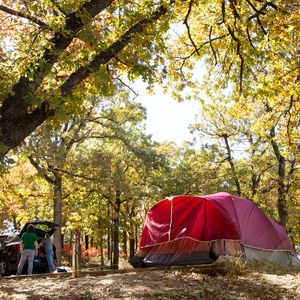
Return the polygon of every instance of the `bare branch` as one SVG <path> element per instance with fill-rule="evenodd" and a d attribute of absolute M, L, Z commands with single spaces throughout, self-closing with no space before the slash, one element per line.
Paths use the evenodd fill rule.
<path fill-rule="evenodd" d="M 120 77 L 115 78 L 122 83 L 121 84 L 128 88 L 134 95 L 134 98 L 138 97 L 138 93 L 130 86 L 123 81 Z"/>
<path fill-rule="evenodd" d="M 251 39 L 249 30 L 248 25 L 246 29 L 247 36 L 251 46 L 252 46 L 253 49 L 256 49 L 252 42 L 252 39 Z"/>
<path fill-rule="evenodd" d="M 240 72 L 239 77 L 240 77 L 239 81 L 240 93 L 242 92 L 243 74 L 244 66 L 244 58 L 241 52 L 241 43 L 239 39 L 236 36 L 233 29 L 228 25 L 227 28 L 232 38 L 237 44 L 237 53 L 236 53 L 239 57 L 241 62 L 240 67 Z"/>
<path fill-rule="evenodd" d="M 261 21 L 259 17 L 260 16 L 255 17 L 257 18 L 257 21 L 261 28 L 264 34 L 266 35 L 267 33 L 263 26 Z"/>
<path fill-rule="evenodd" d="M 228 34 L 224 34 L 224 35 L 217 37 L 211 39 L 202 43 L 197 49 L 198 51 L 202 49 L 205 46 L 213 42 L 214 41 L 224 38 L 228 37 L 230 35 Z M 191 57 L 196 53 L 195 49 L 194 51 L 190 53 L 191 54 L 183 58 L 183 61 L 181 66 L 180 69 L 182 69 L 184 65 L 186 60 L 187 60 Z"/>
<path fill-rule="evenodd" d="M 241 18 L 237 10 L 235 4 L 237 3 L 233 0 L 229 0 L 230 4 L 230 7 L 232 11 L 235 18 L 235 19 L 239 19 Z"/>
<path fill-rule="evenodd" d="M 225 23 L 226 15 L 225 5 L 225 1 L 223 0 L 221 4 L 221 7 L 222 17 L 221 21 L 217 22 L 217 25 L 221 25 L 221 24 Z"/>
<path fill-rule="evenodd" d="M 95 178 L 79 174 L 73 173 L 63 169 L 57 168 L 53 168 L 53 170 L 58 171 L 65 174 L 69 175 L 69 176 L 78 178 L 90 181 L 98 181 Z"/>
<path fill-rule="evenodd" d="M 189 4 L 189 6 L 188 11 L 186 15 L 183 23 L 186 25 L 189 39 L 193 46 L 197 54 L 200 55 L 191 35 L 190 28 L 188 23 L 188 19 L 190 15 L 192 9 L 193 1 L 194 0 L 191 0 Z"/>
<path fill-rule="evenodd" d="M 278 8 L 275 4 L 271 2 L 267 2 L 259 9 L 256 8 L 250 1 L 251 0 L 246 0 L 246 1 L 255 12 L 255 13 L 248 18 L 248 21 L 253 20 L 251 19 L 259 17 L 259 15 L 264 15 L 268 12 L 266 10 L 268 6 L 272 7 L 274 10 L 278 10 Z"/>

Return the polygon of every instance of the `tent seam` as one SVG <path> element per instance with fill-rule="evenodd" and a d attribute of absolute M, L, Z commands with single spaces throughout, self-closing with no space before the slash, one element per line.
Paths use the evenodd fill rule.
<path fill-rule="evenodd" d="M 199 240 L 189 237 L 181 237 L 171 240 L 169 240 L 164 242 L 153 244 L 140 247 L 139 248 L 141 249 L 149 247 L 161 245 L 166 243 L 175 241 L 183 239 L 188 239 L 192 240 L 196 242 L 204 243 L 208 243 L 208 244 L 212 242 L 219 241 L 233 241 L 240 242 L 241 244 L 241 240 L 225 239 L 219 239 L 207 241 L 203 241 Z"/>
<path fill-rule="evenodd" d="M 276 252 L 274 251 L 281 252 L 288 252 L 292 254 L 293 255 L 294 255 L 292 251 L 289 249 L 269 249 L 257 247 L 248 245 L 241 242 L 241 243 L 244 247 L 248 247 L 249 248 L 261 250 L 265 251 L 269 251 Z"/>
<path fill-rule="evenodd" d="M 173 207 L 173 197 L 171 200 L 170 218 L 169 229 L 168 236 L 168 240 L 170 243 L 171 239 L 171 233 L 172 223 Z"/>

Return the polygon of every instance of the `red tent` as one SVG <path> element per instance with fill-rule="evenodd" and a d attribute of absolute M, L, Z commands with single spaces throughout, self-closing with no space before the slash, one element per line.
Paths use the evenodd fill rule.
<path fill-rule="evenodd" d="M 162 200 L 150 209 L 146 218 L 140 242 L 138 251 L 131 261 L 134 266 L 149 265 L 177 265 L 209 263 L 215 261 L 218 256 L 223 255 L 241 256 L 248 259 L 267 260 L 281 264 L 286 265 L 299 263 L 296 253 L 283 227 L 266 216 L 257 206 L 254 202 L 226 193 L 218 193 L 213 195 L 199 196 L 177 196 Z"/>

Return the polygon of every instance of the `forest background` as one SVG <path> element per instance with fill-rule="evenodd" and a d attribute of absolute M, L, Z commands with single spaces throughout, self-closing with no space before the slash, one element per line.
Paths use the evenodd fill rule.
<path fill-rule="evenodd" d="M 128 1 L 70 0 L 17 1 L 1 0 L 0 5 L 0 101 L 0 142 L 1 164 L 0 225 L 5 220 L 12 221 L 18 228 L 28 220 L 39 219 L 52 220 L 62 226 L 53 237 L 61 260 L 63 241 L 70 241 L 76 228 L 80 228 L 87 245 L 99 248 L 103 264 L 106 252 L 112 265 L 118 265 L 120 248 L 130 257 L 136 249 L 146 211 L 162 198 L 180 194 L 200 195 L 226 191 L 252 200 L 269 216 L 285 227 L 294 245 L 300 244 L 299 167 L 299 143 L 300 123 L 299 119 L 300 39 L 300 6 L 298 1 L 231 0 L 191 1 L 159 0 Z M 141 79 L 147 86 L 147 92 L 152 93 L 157 85 L 174 97 L 174 101 L 198 101 L 201 106 L 197 119 L 190 128 L 202 142 L 196 146 L 190 141 L 179 146 L 170 142 L 155 142 L 145 130 L 146 110 L 136 99 L 137 95 L 133 83 Z M 205 74 L 199 78 L 195 69 L 205 65 Z"/>

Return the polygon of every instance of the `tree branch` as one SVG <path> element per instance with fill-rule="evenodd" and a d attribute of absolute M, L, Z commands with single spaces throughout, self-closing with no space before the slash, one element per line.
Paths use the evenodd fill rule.
<path fill-rule="evenodd" d="M 218 62 L 216 53 L 214 48 L 212 44 L 212 38 L 211 40 L 212 31 L 213 27 L 211 25 L 210 27 L 209 38 L 210 46 L 212 50 L 215 60 L 215 64 L 216 66 Z"/>
<path fill-rule="evenodd" d="M 57 168 L 53 168 L 53 170 L 58 171 L 62 173 L 66 174 L 72 177 L 76 177 L 82 179 L 90 181 L 98 181 L 95 178 L 87 176 L 74 173 L 68 171 L 63 169 Z"/>
<path fill-rule="evenodd" d="M 230 35 L 228 34 L 224 34 L 224 35 L 217 37 L 213 38 L 202 43 L 197 49 L 198 51 L 204 47 L 205 46 L 212 43 L 213 41 L 228 37 Z M 193 51 L 187 56 L 183 58 L 183 61 L 181 65 L 180 69 L 182 69 L 184 65 L 186 60 L 187 60 L 191 57 L 197 52 L 195 50 Z"/>
<path fill-rule="evenodd" d="M 247 36 L 251 46 L 252 46 L 253 49 L 256 49 L 252 42 L 252 39 L 251 39 L 249 30 L 248 25 L 246 29 Z"/>
<path fill-rule="evenodd" d="M 31 163 L 35 168 L 40 176 L 44 179 L 51 185 L 53 185 L 55 181 L 46 174 L 46 169 L 37 163 L 32 156 L 29 156 L 28 158 Z"/>
<path fill-rule="evenodd" d="M 186 25 L 189 39 L 193 46 L 197 54 L 200 55 L 191 35 L 190 28 L 188 23 L 188 19 L 190 15 L 192 9 L 193 1 L 194 0 L 190 0 L 189 5 L 188 11 L 186 15 L 183 23 Z"/>
<path fill-rule="evenodd" d="M 241 62 L 240 67 L 239 81 L 240 93 L 242 92 L 243 75 L 244 65 L 244 58 L 241 52 L 241 44 L 240 40 L 236 37 L 233 29 L 228 25 L 227 28 L 232 38 L 237 44 L 237 54 L 239 57 Z"/>
<path fill-rule="evenodd" d="M 42 27 L 45 27 L 49 28 L 49 26 L 45 23 L 36 18 L 25 13 L 19 12 L 10 8 L 6 7 L 2 5 L 0 5 L 0 10 L 9 14 L 12 15 L 27 19 L 28 20 Z"/>
<path fill-rule="evenodd" d="M 111 4 L 115 0 L 92 0 L 83 5 L 79 10 L 69 15 L 66 19 L 65 26 L 63 32 L 56 32 L 48 44 L 53 46 L 46 50 L 43 55 L 38 61 L 34 62 L 35 66 L 29 66 L 27 70 L 34 69 L 34 80 L 30 81 L 26 76 L 22 76 L 12 88 L 12 92 L 3 102 L 0 111 L 0 129 L 0 140 L 2 145 L 1 155 L 6 154 L 10 149 L 15 147 L 21 143 L 24 139 L 27 136 L 50 116 L 54 114 L 54 110 L 50 108 L 48 101 L 42 102 L 41 106 L 36 109 L 30 114 L 27 112 L 31 105 L 27 100 L 28 97 L 32 97 L 42 82 L 45 77 L 50 71 L 63 51 L 67 48 L 73 39 L 84 25 L 80 15 L 88 13 L 91 19 Z M 12 130 L 13 126 L 16 129 Z"/>
<path fill-rule="evenodd" d="M 226 17 L 225 2 L 224 0 L 223 0 L 221 4 L 221 7 L 222 17 L 221 21 L 217 22 L 217 25 L 221 25 L 221 24 L 225 23 Z"/>
<path fill-rule="evenodd" d="M 231 10 L 232 10 L 235 20 L 238 19 L 240 19 L 241 18 L 237 10 L 235 4 L 237 3 L 233 0 L 229 0 Z"/>
<path fill-rule="evenodd" d="M 145 26 L 154 22 L 167 12 L 167 8 L 165 6 L 161 6 L 148 18 L 142 20 L 134 25 L 128 30 L 115 42 L 104 51 L 97 54 L 91 62 L 86 66 L 81 66 L 73 73 L 69 77 L 61 86 L 60 88 L 62 96 L 66 96 L 70 94 L 77 85 L 78 85 L 91 74 L 98 70 L 99 67 L 109 62 L 111 58 L 115 57 L 115 55 L 125 48 L 130 40 L 137 34 L 142 32 L 144 30 Z"/>
<path fill-rule="evenodd" d="M 268 12 L 266 10 L 268 6 L 272 7 L 274 10 L 278 10 L 278 6 L 271 2 L 267 2 L 259 9 L 256 8 L 250 1 L 251 0 L 246 0 L 246 1 L 255 12 L 255 13 L 248 18 L 248 21 L 253 20 L 251 19 L 256 18 L 260 15 L 264 15 Z"/>

